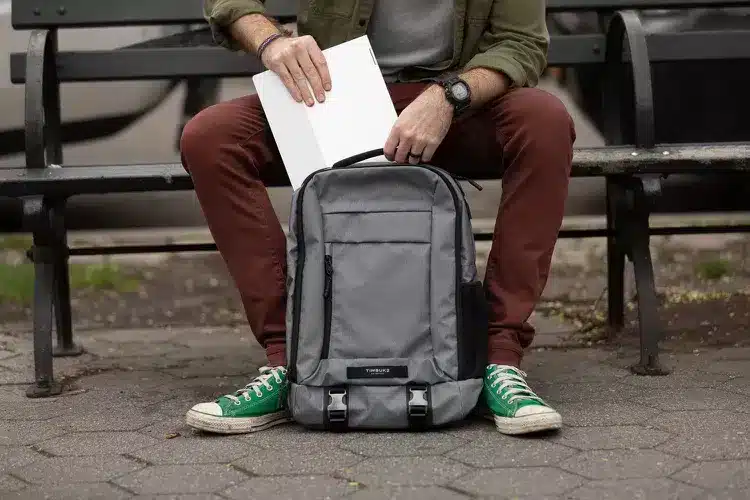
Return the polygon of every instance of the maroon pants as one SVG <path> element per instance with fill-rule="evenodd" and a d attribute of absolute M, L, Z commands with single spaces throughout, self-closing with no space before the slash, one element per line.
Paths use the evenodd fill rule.
<path fill-rule="evenodd" d="M 557 236 L 562 220 L 567 193 L 575 134 L 571 118 L 562 103 L 552 95 L 538 89 L 520 88 L 510 92 L 479 110 L 461 117 L 454 123 L 430 163 L 462 176 L 502 176 L 502 194 L 485 279 L 490 307 L 490 362 L 519 366 L 523 349 L 531 344 L 535 332 L 527 321 L 544 289 Z M 186 125 L 181 142 L 182 162 L 193 179 L 197 196 L 216 244 L 239 290 L 250 326 L 260 344 L 265 347 L 270 365 L 285 365 L 285 237 L 263 182 L 286 180 L 286 174 L 259 101 L 254 94 L 212 106 L 202 111 Z M 389 87 L 397 112 L 403 110 L 424 88 L 423 84 L 394 84 Z"/>

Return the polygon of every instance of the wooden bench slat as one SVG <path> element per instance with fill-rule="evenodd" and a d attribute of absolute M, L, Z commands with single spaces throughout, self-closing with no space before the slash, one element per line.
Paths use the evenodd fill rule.
<path fill-rule="evenodd" d="M 193 46 L 189 47 L 148 48 L 127 48 L 109 51 L 60 52 L 58 56 L 58 76 L 61 82 L 89 81 L 166 79 L 192 77 L 248 77 L 265 70 L 259 60 L 254 56 L 232 52 L 217 46 Z M 703 31 L 679 33 L 661 33 L 648 36 L 649 52 L 652 62 L 750 59 L 750 30 L 728 30 L 719 32 Z M 566 66 L 604 63 L 605 36 L 601 35 L 552 36 L 548 59 L 548 66 Z M 26 54 L 13 53 L 10 59 L 11 79 L 13 83 L 24 83 Z"/>
<path fill-rule="evenodd" d="M 135 165 L 92 166 L 72 166 L 37 170 L 22 168 L 0 169 L 0 196 L 64 195 L 154 191 L 185 190 L 192 188 L 192 181 L 181 164 L 141 164 Z M 611 175 L 689 173 L 722 172 L 750 172 L 750 143 L 707 145 L 663 145 L 648 151 L 636 150 L 631 147 L 581 148 L 574 150 L 573 177 L 593 177 Z"/>
<path fill-rule="evenodd" d="M 547 0 L 547 12 L 599 11 L 612 11 L 628 9 L 644 10 L 661 9 L 713 8 L 732 7 L 747 7 L 747 0 Z"/>
<path fill-rule="evenodd" d="M 32 0 L 12 0 L 12 25 L 16 29 L 62 28 L 149 25 L 171 25 L 205 23 L 202 7 L 204 0 Z M 289 18 L 297 15 L 298 0 L 266 0 L 268 14 L 274 17 Z"/>

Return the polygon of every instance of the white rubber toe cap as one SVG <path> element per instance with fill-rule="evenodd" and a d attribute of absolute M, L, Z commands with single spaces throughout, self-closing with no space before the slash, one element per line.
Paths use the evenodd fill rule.
<path fill-rule="evenodd" d="M 517 410 L 515 414 L 516 417 L 520 417 L 525 416 L 546 414 L 555 413 L 555 410 L 545 406 L 539 405 L 527 405 Z"/>
<path fill-rule="evenodd" d="M 208 403 L 199 403 L 192 407 L 192 411 L 208 415 L 217 416 L 222 416 L 222 409 L 218 404 L 214 402 Z"/>

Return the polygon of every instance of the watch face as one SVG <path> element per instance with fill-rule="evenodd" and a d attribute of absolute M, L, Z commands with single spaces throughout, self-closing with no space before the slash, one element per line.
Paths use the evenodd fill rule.
<path fill-rule="evenodd" d="M 457 100 L 462 101 L 468 99 L 469 95 L 468 90 L 463 82 L 459 82 L 452 85 L 451 90 L 452 93 Z"/>

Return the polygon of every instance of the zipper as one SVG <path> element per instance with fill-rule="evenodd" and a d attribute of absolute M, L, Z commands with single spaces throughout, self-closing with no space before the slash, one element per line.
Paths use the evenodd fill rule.
<path fill-rule="evenodd" d="M 333 272 L 332 255 L 326 255 L 324 259 L 324 266 L 325 278 L 323 294 L 324 302 L 324 324 L 323 341 L 321 355 L 321 359 L 327 359 L 329 352 L 331 330 L 332 312 L 332 282 Z"/>
<path fill-rule="evenodd" d="M 311 173 L 303 182 L 299 189 L 299 194 L 295 205 L 295 215 L 297 223 L 295 234 L 297 246 L 297 258 L 295 272 L 295 287 L 292 306 L 292 322 L 291 345 L 286 348 L 291 350 L 287 378 L 292 382 L 296 382 L 296 372 L 297 352 L 301 314 L 302 285 L 303 271 L 305 260 L 305 249 L 303 225 L 303 203 L 305 190 L 310 181 L 319 173 L 330 169 L 324 168 Z M 458 191 L 453 182 L 451 174 L 439 168 L 428 165 L 420 165 L 387 163 L 388 166 L 402 166 L 424 168 L 438 175 L 446 184 L 453 199 L 456 211 L 455 234 L 454 240 L 456 269 L 455 278 L 455 293 L 459 296 L 462 274 L 461 254 L 462 250 L 462 221 L 463 217 L 462 208 L 469 209 L 464 195 L 464 203 L 460 203 Z M 456 326 L 457 340 L 462 318 L 461 308 L 457 298 L 456 303 Z M 341 167 L 337 170 L 359 168 L 366 168 L 373 165 L 354 164 L 346 167 Z M 460 368 L 463 354 L 458 348 L 458 367 Z M 324 348 L 327 357 L 327 343 Z"/>

